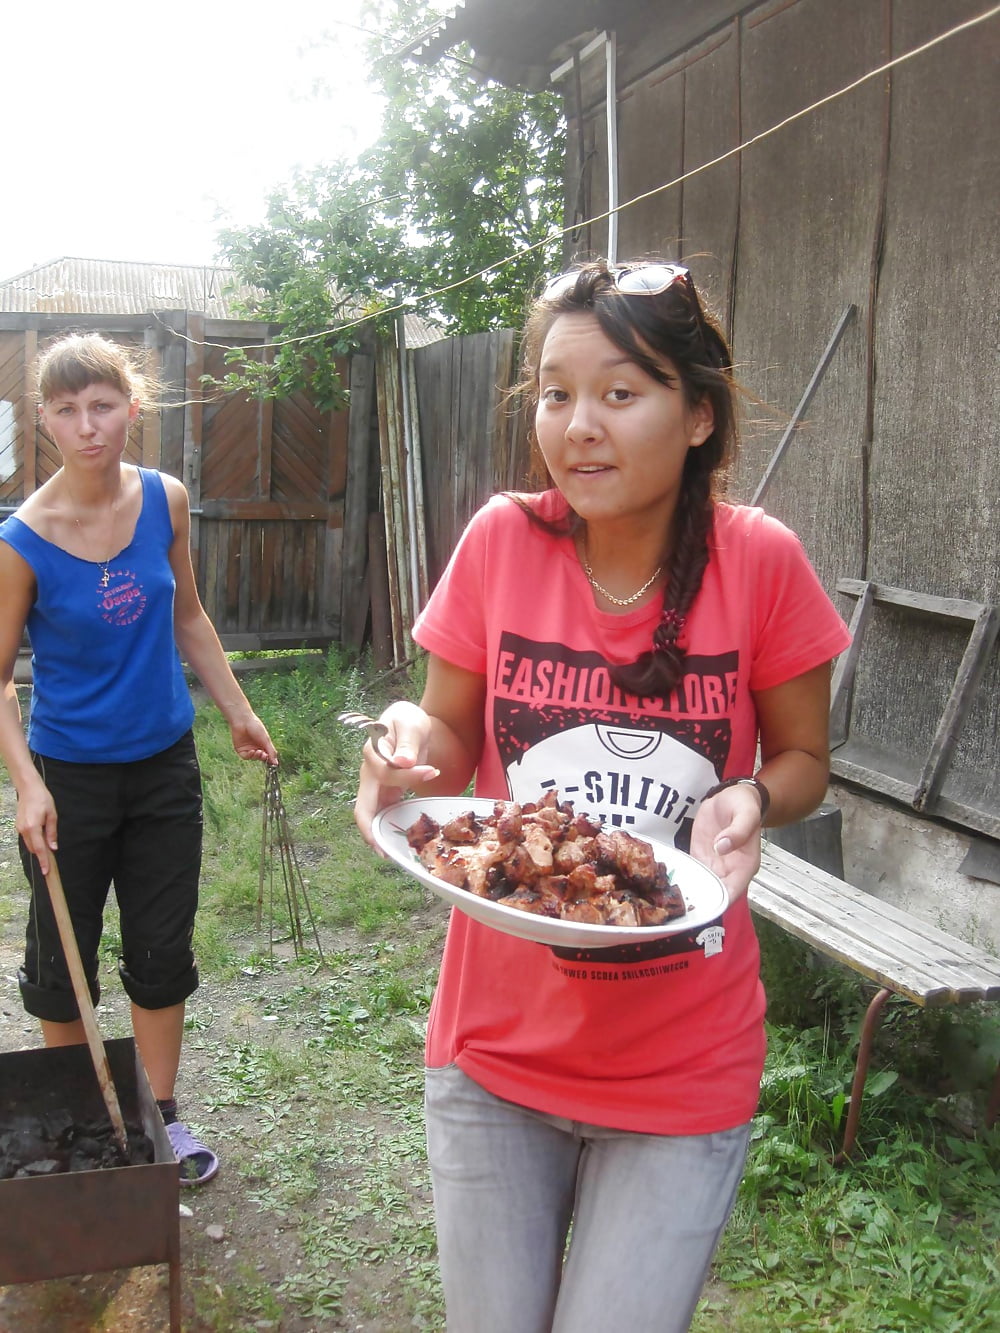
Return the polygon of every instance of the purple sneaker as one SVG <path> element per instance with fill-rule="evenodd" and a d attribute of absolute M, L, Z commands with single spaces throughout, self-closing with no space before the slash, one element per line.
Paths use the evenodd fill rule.
<path fill-rule="evenodd" d="M 182 1186 L 201 1185 L 213 1178 L 218 1170 L 219 1164 L 218 1157 L 195 1137 L 183 1122 L 177 1121 L 165 1126 L 180 1167 L 180 1182 Z"/>

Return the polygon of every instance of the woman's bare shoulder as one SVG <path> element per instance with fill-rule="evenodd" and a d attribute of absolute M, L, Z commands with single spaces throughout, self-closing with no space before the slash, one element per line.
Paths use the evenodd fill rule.
<path fill-rule="evenodd" d="M 18 598 L 25 592 L 33 592 L 35 585 L 35 574 L 27 559 L 6 540 L 0 540 L 0 605 L 6 606 L 11 599 Z"/>
<path fill-rule="evenodd" d="M 35 491 L 25 498 L 16 511 L 16 517 L 38 535 L 48 540 L 53 540 L 53 533 L 58 531 L 61 521 L 65 518 L 66 506 L 56 474 Z"/>
<path fill-rule="evenodd" d="M 182 481 L 172 474 L 161 471 L 158 473 L 171 506 L 180 505 L 186 508 L 190 505 L 188 493 Z"/>

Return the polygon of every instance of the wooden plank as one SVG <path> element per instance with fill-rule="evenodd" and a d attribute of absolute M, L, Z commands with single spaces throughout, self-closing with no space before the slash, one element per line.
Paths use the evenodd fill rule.
<path fill-rule="evenodd" d="M 836 751 L 831 757 L 831 773 L 835 776 L 871 789 L 907 805 L 911 804 L 915 790 L 914 783 L 902 781 L 867 765 L 852 761 L 847 755 L 845 747 Z"/>
<path fill-rule="evenodd" d="M 988 979 L 1000 986 L 1000 958 L 977 946 L 957 939 L 954 935 L 892 904 L 831 875 L 773 844 L 763 847 L 760 877 L 773 891 L 793 894 L 808 904 L 816 917 L 836 926 L 841 919 L 840 913 L 849 909 L 853 919 L 865 918 L 862 934 L 872 931 L 890 937 L 906 937 L 911 948 L 925 950 L 928 955 L 948 959 L 957 972 Z"/>
<path fill-rule="evenodd" d="M 387 541 L 382 513 L 372 513 L 369 517 L 369 557 L 368 561 L 372 631 L 371 640 L 373 664 L 378 668 L 384 668 L 393 664 L 394 657 L 391 614 L 389 600 L 389 571 L 387 557 Z"/>
<path fill-rule="evenodd" d="M 680 256 L 690 266 L 705 303 L 714 309 L 727 332 L 732 334 L 732 309 L 740 203 L 741 158 L 737 157 L 721 163 L 683 183 Z M 741 29 L 737 20 L 709 41 L 686 53 L 684 123 L 684 163 L 688 171 L 720 157 L 741 142 L 739 81 Z"/>
<path fill-rule="evenodd" d="M 229 629 L 238 631 L 242 628 L 239 619 L 239 601 L 241 578 L 239 555 L 239 546 L 240 524 L 236 522 L 216 523 L 220 540 L 219 550 L 220 562 L 220 586 L 224 599 L 224 613 L 225 623 Z"/>
<path fill-rule="evenodd" d="M 339 640 L 341 634 L 341 609 L 340 592 L 342 584 L 343 538 L 343 515 L 341 506 L 334 506 L 334 512 L 325 528 L 322 551 L 318 624 Z"/>
<path fill-rule="evenodd" d="M 149 314 L 135 316 L 112 314 L 100 314 L 29 312 L 0 312 L 0 331 L 32 332 L 45 338 L 65 333 L 71 329 L 82 332 L 96 331 L 113 338 L 121 334 L 131 334 L 141 338 L 149 323 Z"/>
<path fill-rule="evenodd" d="M 684 167 L 684 122 L 685 80 L 683 66 L 660 67 L 652 76 L 621 89 L 618 99 L 620 202 L 637 199 L 682 174 Z M 618 256 L 623 261 L 645 254 L 657 254 L 669 259 L 679 259 L 683 190 L 675 189 L 653 195 L 621 210 L 618 216 L 619 241 Z"/>
<path fill-rule="evenodd" d="M 271 466 L 271 498 L 293 500 L 326 494 L 329 488 L 329 422 L 317 412 L 303 395 L 298 394 L 275 402 L 273 421 L 273 452 Z"/>
<path fill-rule="evenodd" d="M 1000 840 L 1000 814 L 993 810 L 987 810 L 968 802 L 955 799 L 943 793 L 938 797 L 934 810 L 936 816 L 956 823 Z"/>
<path fill-rule="evenodd" d="M 983 607 L 973 629 L 944 712 L 941 717 L 927 761 L 915 789 L 913 804 L 918 811 L 932 810 L 938 796 L 959 735 L 962 730 L 989 656 L 994 648 L 1000 623 L 1000 610 L 995 607 Z"/>
<path fill-rule="evenodd" d="M 371 425 L 374 388 L 374 359 L 369 355 L 359 352 L 352 356 L 349 369 L 350 406 L 347 430 L 347 471 L 344 495 L 344 515 L 340 599 L 341 642 L 349 651 L 360 652 L 368 615 L 369 601 L 367 576 L 369 539 L 368 532 L 368 485 Z"/>
<path fill-rule="evenodd" d="M 736 497 L 749 498 L 763 473 L 787 417 L 808 381 L 838 315 L 848 302 L 858 305 L 860 318 L 851 323 L 810 410 L 807 430 L 801 431 L 768 492 L 768 510 L 797 531 L 826 588 L 839 574 L 865 569 L 862 522 L 865 500 L 860 462 L 865 432 L 863 362 L 868 283 L 879 194 L 881 142 L 876 132 L 888 89 L 875 80 L 757 143 L 739 158 L 738 227 L 732 332 L 740 380 L 778 412 L 773 432 L 757 427 L 746 437 L 731 488 Z M 840 0 L 834 5 L 805 1 L 762 14 L 754 8 L 755 23 L 741 26 L 739 81 L 730 94 L 739 100 L 740 134 L 746 141 L 876 67 L 882 55 L 881 5 L 868 0 Z M 692 251 L 701 246 L 696 233 L 687 242 Z M 822 297 L 817 299 L 817 278 L 822 273 Z M 692 105 L 688 121 L 702 109 Z"/>
<path fill-rule="evenodd" d="M 328 470 L 326 493 L 329 499 L 344 497 L 347 481 L 349 410 L 341 408 L 327 413 L 327 448 Z M 346 365 L 341 368 L 342 379 L 347 383 L 347 371 Z"/>
<path fill-rule="evenodd" d="M 238 543 L 239 573 L 237 603 L 237 629 L 248 629 L 251 624 L 251 606 L 256 600 L 253 596 L 257 571 L 253 557 L 252 527 L 249 522 L 244 521 L 237 525 Z"/>
<path fill-rule="evenodd" d="M 527 456 L 520 456 L 521 434 L 518 427 L 521 414 L 519 399 L 509 397 L 509 391 L 516 381 L 517 371 L 513 331 L 504 331 L 498 344 L 497 355 L 497 372 L 498 402 L 495 416 L 493 473 L 495 490 L 524 489 L 528 466 Z"/>
<path fill-rule="evenodd" d="M 203 414 L 203 431 L 200 487 L 202 500 L 213 498 L 258 500 L 259 496 L 257 439 L 259 430 L 258 403 L 241 393 L 230 393 L 217 398 L 205 407 Z M 208 348 L 206 365 L 209 372 L 217 375 L 223 373 L 220 349 Z M 248 441 L 254 441 L 254 447 L 248 447 Z"/>
<path fill-rule="evenodd" d="M 284 429 L 285 421 L 279 422 L 276 415 L 271 475 L 271 499 L 292 502 L 315 497 L 324 497 L 327 489 L 326 443 L 325 432 L 319 432 L 307 439 L 287 434 Z"/>
<path fill-rule="evenodd" d="M 199 592 L 207 615 L 219 633 L 232 627 L 225 622 L 223 602 L 220 589 L 218 549 L 219 525 L 212 523 L 202 524 L 201 543 L 198 562 L 194 567 L 198 573 Z"/>
<path fill-rule="evenodd" d="M 274 398 L 264 397 L 257 401 L 257 494 L 265 499 L 270 499 L 272 488 L 272 459 L 274 444 L 274 417 L 275 413 Z M 265 365 L 272 365 L 274 358 L 274 348 L 268 345 L 262 353 L 262 360 Z"/>
<path fill-rule="evenodd" d="M 330 504 L 321 501 L 297 502 L 232 499 L 207 499 L 202 502 L 198 512 L 205 518 L 251 520 L 262 522 L 285 521 L 329 521 L 332 511 Z"/>
<path fill-rule="evenodd" d="M 290 525 L 281 524 L 281 560 L 282 584 L 285 591 L 282 600 L 280 626 L 281 630 L 292 631 L 301 624 L 301 588 L 302 568 L 297 556 L 293 530 Z"/>
<path fill-rule="evenodd" d="M 260 549 L 261 567 L 259 593 L 261 605 L 258 632 L 271 629 L 276 621 L 277 608 L 283 592 L 277 575 L 276 562 L 276 552 L 279 534 L 276 524 L 263 522 L 260 526 Z"/>
<path fill-rule="evenodd" d="M 413 512 L 411 518 L 416 557 L 416 603 L 413 608 L 414 616 L 422 609 L 428 599 L 430 588 L 429 580 L 424 480 L 424 466 L 420 427 L 419 405 L 413 353 L 407 352 L 404 359 L 406 378 L 404 389 L 409 407 L 410 425 L 410 456 L 408 466 L 408 474 L 412 480 Z"/>
<path fill-rule="evenodd" d="M 929 990 L 925 976 L 903 976 L 895 961 L 874 947 L 859 945 L 852 938 L 846 937 L 839 943 L 826 932 L 817 933 L 815 920 L 808 912 L 797 908 L 779 895 L 772 894 L 759 880 L 754 880 L 749 893 L 749 900 L 753 910 L 824 955 L 860 973 L 871 981 L 904 995 L 921 1006 L 933 1007 L 950 1001 L 950 994 L 945 986 Z"/>
<path fill-rule="evenodd" d="M 475 350 L 475 336 L 453 340 L 453 357 L 452 366 L 457 399 L 454 423 L 453 450 L 453 476 L 450 552 L 454 547 L 470 515 L 470 494 L 474 492 L 475 451 L 479 421 L 474 395 L 474 378 L 469 370 Z"/>
<path fill-rule="evenodd" d="M 412 620 L 408 590 L 408 571 L 405 557 L 406 545 L 405 493 L 399 467 L 400 459 L 399 437 L 401 429 L 399 402 L 398 360 L 393 347 L 382 341 L 376 351 L 377 396 L 379 409 L 379 430 L 383 501 L 385 516 L 387 566 L 394 663 L 402 662 L 407 655 L 406 638 Z"/>
<path fill-rule="evenodd" d="M 408 636 L 415 617 L 415 591 L 412 562 L 413 540 L 413 518 L 410 492 L 407 479 L 407 447 L 405 426 L 406 414 L 403 401 L 405 367 L 400 349 L 393 345 L 391 358 L 393 369 L 392 381 L 394 394 L 392 422 L 388 440 L 396 500 L 393 507 L 394 516 L 397 511 L 402 523 L 398 540 L 394 543 L 398 565 L 397 574 L 401 620 L 395 630 L 397 661 L 402 663 L 409 654 Z"/>
<path fill-rule="evenodd" d="M 996 445 L 996 424 L 1000 417 L 1000 382 L 995 374 L 996 340 L 983 331 L 996 328 L 996 218 L 1000 184 L 1000 159 L 993 134 L 983 135 L 983 110 L 997 103 L 998 28 L 995 20 L 958 34 L 920 58 L 900 64 L 891 75 L 892 129 L 886 208 L 886 242 L 880 261 L 875 347 L 878 378 L 870 472 L 871 534 L 869 563 L 887 581 L 995 602 L 1000 558 L 1000 458 Z M 892 5 L 892 55 L 904 52 L 988 8 L 975 0 L 908 0 Z M 961 282 L 941 255 L 963 255 Z M 917 715 L 923 701 L 915 690 L 906 710 Z M 986 762 L 997 733 L 991 728 L 984 745 Z"/>
<path fill-rule="evenodd" d="M 889 604 L 945 620 L 976 623 L 985 609 L 982 603 L 964 599 L 939 596 L 886 585 L 880 583 L 868 584 L 861 580 L 842 578 L 837 581 L 837 591 L 850 596 L 861 596 L 867 587 L 871 587 L 873 599 L 877 602 Z"/>
<path fill-rule="evenodd" d="M 451 528 L 444 518 L 450 509 L 450 497 L 453 480 L 452 468 L 445 461 L 451 454 L 454 420 L 455 398 L 451 391 L 452 340 L 443 340 L 413 352 L 413 361 L 421 435 L 427 540 L 429 584 L 432 588 L 440 576 L 451 550 Z M 452 403 L 452 413 L 445 410 L 444 403 Z"/>
<path fill-rule="evenodd" d="M 913 922 L 888 922 L 865 903 L 853 900 L 838 889 L 827 888 L 828 897 L 820 902 L 799 885 L 794 886 L 764 870 L 755 881 L 755 894 L 773 921 L 787 920 L 788 926 L 818 950 L 840 960 L 866 969 L 866 976 L 924 999 L 945 997 L 951 1002 L 961 1003 L 1000 996 L 1000 965 L 996 960 L 984 967 L 955 954 L 963 945 L 953 938 L 945 945 L 930 944 L 911 929 Z"/>
<path fill-rule="evenodd" d="M 205 318 L 205 339 L 228 345 L 243 345 L 262 346 L 270 337 L 280 334 L 281 328 L 280 324 L 248 320 L 237 320 L 214 318 Z"/>
<path fill-rule="evenodd" d="M 848 739 L 851 697 L 863 640 L 874 606 L 873 584 L 864 583 L 856 604 L 849 628 L 852 638 L 851 644 L 840 656 L 834 671 L 831 688 L 830 731 L 830 747 L 834 749 L 844 744 Z"/>
<path fill-rule="evenodd" d="M 953 956 L 943 953 L 929 954 L 919 938 L 908 934 L 906 926 L 894 926 L 891 933 L 886 931 L 885 922 L 833 891 L 824 908 L 798 890 L 790 890 L 780 878 L 776 880 L 765 872 L 756 881 L 758 889 L 766 889 L 770 911 L 795 921 L 799 933 L 808 931 L 811 945 L 830 956 L 860 966 L 879 968 L 878 980 L 899 990 L 904 987 L 923 998 L 946 995 L 954 1001 L 990 998 L 991 987 L 1000 995 L 1000 972 L 995 965 L 990 972 L 960 966 Z"/>

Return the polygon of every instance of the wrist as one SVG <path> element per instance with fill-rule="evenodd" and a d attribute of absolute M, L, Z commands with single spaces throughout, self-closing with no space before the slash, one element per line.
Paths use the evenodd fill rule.
<path fill-rule="evenodd" d="M 735 786 L 748 786 L 756 790 L 760 803 L 760 822 L 763 827 L 771 802 L 770 791 L 758 778 L 750 776 L 738 776 L 726 779 L 712 787 L 702 797 L 703 801 L 720 793 L 725 790 Z"/>
<path fill-rule="evenodd" d="M 229 728 L 245 726 L 254 715 L 253 711 L 246 697 L 219 701 L 217 705 Z"/>

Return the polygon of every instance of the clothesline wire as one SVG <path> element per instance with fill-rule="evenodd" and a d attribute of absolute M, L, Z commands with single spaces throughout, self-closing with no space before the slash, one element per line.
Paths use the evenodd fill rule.
<path fill-rule="evenodd" d="M 471 274 L 407 300 L 379 309 L 375 314 L 382 316 L 409 312 L 416 305 L 452 291 L 486 276 L 536 250 L 551 244 L 571 232 L 577 232 L 680 185 L 742 153 L 785 128 L 906 62 L 924 54 L 933 48 L 974 27 L 1000 15 L 1000 4 L 996 4 L 980 14 L 955 25 L 947 30 L 874 68 L 844 86 L 804 107 L 697 167 L 592 217 L 552 231 L 546 237 Z M 340 334 L 368 323 L 373 316 L 369 313 L 356 319 L 310 334 L 275 340 L 259 345 L 226 345 L 193 338 L 160 322 L 173 336 L 194 346 L 213 346 L 222 350 L 243 352 L 273 350 L 286 346 L 309 343 L 334 334 Z"/>

